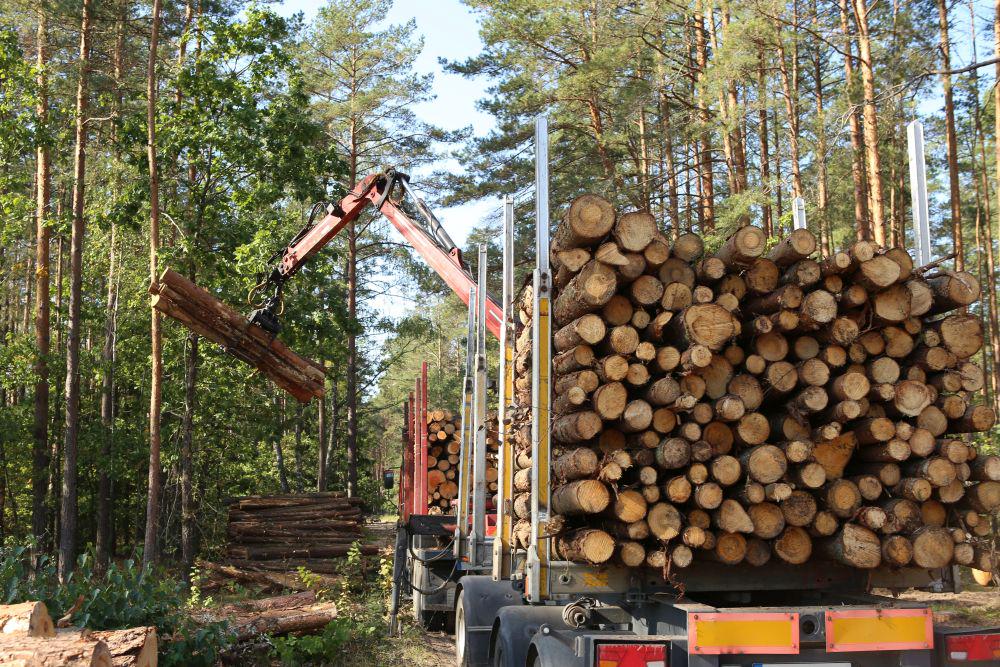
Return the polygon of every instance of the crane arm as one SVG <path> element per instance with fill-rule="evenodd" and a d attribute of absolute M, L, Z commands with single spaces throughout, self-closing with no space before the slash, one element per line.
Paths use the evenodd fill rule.
<path fill-rule="evenodd" d="M 409 188 L 407 176 L 391 168 L 383 173 L 369 175 L 357 183 L 350 193 L 337 204 L 328 205 L 326 216 L 314 225 L 302 230 L 280 254 L 280 260 L 266 281 L 274 287 L 273 295 L 258 309 L 251 314 L 250 321 L 276 334 L 279 327 L 275 313 L 284 283 L 298 272 L 309 258 L 324 247 L 346 226 L 357 219 L 368 205 L 372 205 L 387 218 L 413 248 L 462 300 L 468 306 L 470 291 L 476 289 L 476 282 L 464 264 L 460 251 L 422 200 Z M 429 231 L 412 220 L 390 197 L 397 184 L 401 187 L 403 195 L 409 194 L 417 208 L 426 219 Z M 486 328 L 499 339 L 503 323 L 502 307 L 487 293 L 486 298 Z"/>

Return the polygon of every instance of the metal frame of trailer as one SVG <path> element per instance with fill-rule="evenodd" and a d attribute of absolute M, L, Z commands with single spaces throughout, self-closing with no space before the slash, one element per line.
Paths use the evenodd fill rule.
<path fill-rule="evenodd" d="M 532 524 L 530 545 L 525 553 L 512 550 L 513 447 L 508 441 L 506 416 L 513 407 L 513 204 L 505 199 L 502 351 L 500 365 L 501 447 L 496 535 L 490 576 L 467 575 L 458 581 L 456 600 L 458 665 L 626 667 L 631 665 L 709 667 L 825 666 L 830 667 L 935 667 L 953 664 L 946 649 L 956 637 L 986 637 L 1000 646 L 997 630 L 955 632 L 933 627 L 929 608 L 866 593 L 873 588 L 923 588 L 938 591 L 958 591 L 957 568 L 929 571 L 912 568 L 867 572 L 826 562 L 811 562 L 801 566 L 770 564 L 765 568 L 696 562 L 679 577 L 665 578 L 659 573 L 610 565 L 598 567 L 556 560 L 543 530 L 550 502 L 551 284 L 549 257 L 548 143 L 546 118 L 536 120 L 535 268 L 533 272 L 532 408 Z M 925 239 L 926 207 L 915 213 L 919 241 Z M 796 225 L 805 226 L 804 206 L 797 206 Z M 911 161 L 922 158 L 911 141 Z"/>
<path fill-rule="evenodd" d="M 411 416 L 410 432 L 416 434 L 409 459 L 416 462 L 402 476 L 413 480 L 412 505 L 404 516 L 403 527 L 397 534 L 396 567 L 405 567 L 406 577 L 401 570 L 394 578 L 393 608 L 398 609 L 399 596 L 411 595 L 414 618 L 423 626 L 438 626 L 450 631 L 454 624 L 457 581 L 468 574 L 490 571 L 494 538 L 488 534 L 485 479 L 488 400 L 488 373 L 486 358 L 486 337 L 488 326 L 488 298 L 478 298 L 486 293 L 487 250 L 481 244 L 478 254 L 477 283 L 469 289 L 468 300 L 466 363 L 463 385 L 459 488 L 455 515 L 430 515 L 427 501 L 426 461 L 428 446 L 427 421 L 427 363 L 423 362 L 421 375 L 416 384 L 416 406 L 403 411 Z M 395 615 L 391 614 L 390 631 L 396 631 Z"/>

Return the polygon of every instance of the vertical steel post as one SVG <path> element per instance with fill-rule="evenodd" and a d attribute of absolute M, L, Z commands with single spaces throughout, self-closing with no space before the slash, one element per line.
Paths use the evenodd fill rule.
<path fill-rule="evenodd" d="M 492 565 L 494 582 L 510 574 L 510 555 L 512 520 L 507 507 L 513 496 L 512 482 L 513 476 L 513 443 L 509 441 L 506 421 L 512 406 L 513 390 L 513 362 L 514 324 L 512 303 L 514 291 L 514 206 L 513 197 L 504 196 L 503 235 L 503 281 L 502 292 L 503 324 L 500 343 L 501 351 L 499 377 L 499 409 L 498 414 L 500 445 L 500 454 L 498 464 L 498 486 L 496 516 L 496 534 L 493 544 Z"/>
<path fill-rule="evenodd" d="M 469 534 L 468 529 L 470 486 L 472 471 L 473 424 L 472 403 L 474 375 L 474 345 L 476 309 L 476 289 L 470 287 L 467 312 L 467 327 L 465 373 L 463 381 L 459 462 L 459 489 L 456 513 L 456 538 L 454 542 L 454 552 L 457 559 L 468 555 L 466 548 L 466 540 Z"/>
<path fill-rule="evenodd" d="M 473 451 L 472 518 L 470 541 L 470 562 L 477 568 L 485 565 L 485 514 L 486 482 L 485 478 L 487 427 L 487 373 L 486 344 L 487 246 L 480 243 L 478 255 L 478 268 L 476 311 L 474 380 L 473 387 Z"/>
<path fill-rule="evenodd" d="M 414 385 L 414 390 L 411 394 L 410 425 L 410 444 L 412 451 L 411 458 L 414 462 L 414 475 L 412 487 L 413 491 L 410 500 L 410 514 L 419 514 L 417 499 L 421 492 L 421 480 L 427 472 L 421 469 L 422 464 L 419 454 L 419 435 L 418 416 L 419 408 L 419 378 L 417 378 Z"/>
<path fill-rule="evenodd" d="M 918 121 L 914 120 L 907 125 L 907 133 L 912 215 L 914 235 L 918 254 L 917 261 L 918 266 L 923 266 L 931 262 L 931 246 L 929 226 L 929 217 L 923 130 L 922 124 Z"/>
<path fill-rule="evenodd" d="M 793 229 L 807 229 L 807 223 L 805 209 L 805 203 L 803 197 L 795 197 L 793 201 Z"/>
<path fill-rule="evenodd" d="M 402 431 L 403 448 L 401 478 L 399 483 L 400 493 L 399 511 L 402 521 L 407 522 L 411 513 L 413 492 L 414 474 L 414 467 L 412 441 L 412 424 L 413 396 L 412 391 L 404 403 L 404 423 Z"/>
<path fill-rule="evenodd" d="M 535 119 L 535 167 L 536 267 L 533 273 L 532 400 L 532 498 L 531 541 L 528 549 L 526 593 L 531 602 L 540 602 L 548 595 L 548 587 L 550 541 L 542 535 L 542 530 L 549 517 L 550 430 L 551 304 L 551 272 L 549 262 L 549 200 L 548 129 L 547 117 L 543 115 Z"/>
<path fill-rule="evenodd" d="M 428 439 L 428 426 L 427 422 L 428 404 L 428 363 L 423 361 L 421 371 L 421 408 L 418 416 L 420 431 L 420 447 L 422 462 L 420 473 L 422 484 L 422 493 L 418 500 L 418 504 L 421 509 L 420 514 L 427 514 L 429 509 L 427 477 Z"/>

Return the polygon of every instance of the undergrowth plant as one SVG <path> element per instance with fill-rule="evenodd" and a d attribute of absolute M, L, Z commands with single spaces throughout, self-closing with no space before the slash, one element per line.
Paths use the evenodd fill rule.
<path fill-rule="evenodd" d="M 149 625 L 157 627 L 161 665 L 216 665 L 220 651 L 230 642 L 224 623 L 197 623 L 189 614 L 190 598 L 183 583 L 161 571 L 143 568 L 133 559 L 111 564 L 104 573 L 96 571 L 92 553 L 88 552 L 79 556 L 76 569 L 64 583 L 58 581 L 55 560 L 47 556 L 39 557 L 35 570 L 31 571 L 31 548 L 21 545 L 0 547 L 0 575 L 2 602 L 8 604 L 25 601 L 42 600 L 53 618 L 58 618 L 75 608 L 71 618 L 72 625 L 98 630 L 117 629 Z"/>

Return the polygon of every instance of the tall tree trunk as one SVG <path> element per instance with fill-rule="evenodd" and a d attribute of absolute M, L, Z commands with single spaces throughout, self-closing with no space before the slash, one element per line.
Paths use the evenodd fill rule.
<path fill-rule="evenodd" d="M 282 397 L 275 395 L 275 403 L 279 416 L 279 427 L 276 432 L 273 441 L 273 448 L 275 456 L 275 460 L 279 478 L 279 482 L 282 493 L 289 493 L 290 491 L 284 460 L 284 455 L 282 447 L 282 442 L 284 434 L 285 419 L 284 404 Z"/>
<path fill-rule="evenodd" d="M 303 414 L 303 404 L 296 401 L 294 436 L 294 453 L 296 493 L 303 493 L 304 489 L 303 461 L 302 450 Z"/>
<path fill-rule="evenodd" d="M 746 114 L 741 112 L 739 105 L 739 96 L 735 80 L 731 78 L 727 80 L 726 92 L 730 118 L 735 119 L 732 142 L 734 163 L 736 172 L 736 181 L 739 193 L 745 191 L 748 185 L 747 174 L 746 145 L 746 130 L 744 124 L 746 120 Z M 729 37 L 730 14 L 728 0 L 722 0 L 720 8 L 722 25 L 723 43 Z"/>
<path fill-rule="evenodd" d="M 324 492 L 327 488 L 327 479 L 326 475 L 328 454 L 326 436 L 326 400 L 325 395 L 319 398 L 317 409 L 317 436 L 318 454 L 317 477 L 317 491 Z"/>
<path fill-rule="evenodd" d="M 62 420 L 60 416 L 63 412 L 62 400 L 63 392 L 55 392 L 52 421 L 48 430 L 56 432 L 50 435 L 50 447 L 47 502 L 48 508 L 56 508 L 60 505 L 61 475 L 61 460 Z M 65 241 L 63 235 L 57 236 L 56 317 L 55 333 L 56 337 L 55 354 L 65 354 L 63 331 L 64 320 L 63 315 L 64 271 Z M 48 532 L 54 541 L 59 533 L 59 511 L 49 511 L 50 526 Z M 61 220 L 63 215 L 63 194 L 60 187 L 56 197 L 56 219 Z"/>
<path fill-rule="evenodd" d="M 987 289 L 986 315 L 985 320 L 989 344 L 983 348 L 984 360 L 983 368 L 990 380 L 993 391 L 993 407 L 1000 407 L 1000 397 L 997 385 L 996 369 L 1000 367 L 1000 333 L 996 309 L 996 291 L 993 254 L 992 215 L 989 184 L 987 175 L 988 165 L 979 95 L 978 70 L 974 69 L 970 73 L 970 86 L 973 92 L 972 98 L 973 102 L 975 137 L 975 148 L 978 152 L 981 164 L 979 168 L 974 167 L 974 172 L 978 172 L 978 184 L 977 191 L 982 193 L 984 216 L 983 220 L 984 236 L 983 242 L 977 241 L 978 254 L 982 263 L 982 249 L 985 244 L 987 270 L 980 269 L 980 283 L 985 282 Z M 976 16 L 974 0 L 969 0 L 970 24 L 970 41 L 972 45 L 973 62 L 979 62 L 976 46 Z"/>
<path fill-rule="evenodd" d="M 700 134 L 699 179 L 700 187 L 701 233 L 713 230 L 715 225 L 714 216 L 714 187 L 713 156 L 711 119 L 707 99 L 707 77 L 708 55 L 705 25 L 702 10 L 702 0 L 698 0 L 694 20 L 698 88 L 697 95 L 700 125 Z"/>
<path fill-rule="evenodd" d="M 844 36 L 844 67 L 845 71 L 844 94 L 848 105 L 851 149 L 851 171 L 853 184 L 856 236 L 859 240 L 872 238 L 868 216 L 868 200 L 867 187 L 862 156 L 863 146 L 861 125 L 856 106 L 851 98 L 854 85 L 853 60 L 853 47 L 847 12 L 847 0 L 839 0 L 841 29 Z"/>
<path fill-rule="evenodd" d="M 991 338 L 994 363 L 993 371 L 995 374 L 1000 366 L 1000 330 L 997 313 L 996 268 L 994 252 L 992 231 L 993 225 L 991 218 L 986 224 L 987 266 L 990 321 L 993 329 Z M 1000 0 L 995 0 L 994 31 L 994 56 L 1000 59 Z M 1000 141 L 996 141 L 995 146 L 995 158 L 997 174 L 997 187 L 1000 192 Z M 994 85 L 994 100 L 995 108 L 1000 108 L 1000 86 Z M 1000 114 L 995 114 L 995 136 L 1000 136 Z M 1000 61 L 995 66 L 995 76 L 1000 78 Z M 1000 407 L 1000 391 L 995 396 Z M 985 169 L 985 148 L 982 148 Z M 1000 206 L 997 213 L 1000 214 Z"/>
<path fill-rule="evenodd" d="M 357 450 L 358 425 L 357 414 L 357 338 L 354 332 L 357 325 L 357 229 L 353 220 L 348 226 L 347 287 L 347 306 L 349 327 L 347 345 L 346 407 L 347 415 L 347 495 L 356 496 L 358 491 Z M 349 169 L 349 183 L 355 183 L 358 175 L 358 156 L 356 126 L 352 120 L 350 133 L 351 145 Z"/>
<path fill-rule="evenodd" d="M 964 270 L 964 250 L 961 221 L 961 201 L 959 185 L 959 173 L 957 139 L 951 74 L 949 26 L 948 9 L 945 0 L 937 0 L 939 20 L 941 61 L 942 73 L 941 77 L 944 95 L 947 160 L 949 173 L 949 188 L 953 243 L 955 258 L 955 270 L 960 271 Z"/>
<path fill-rule="evenodd" d="M 193 459 L 194 419 L 196 408 L 196 394 L 199 353 L 199 335 L 191 333 L 187 338 L 187 353 L 185 359 L 185 399 L 182 423 L 180 462 L 181 510 L 181 547 L 184 570 L 183 575 L 187 581 L 195 560 L 196 526 L 197 513 L 193 493 Z"/>
<path fill-rule="evenodd" d="M 829 255 L 832 246 L 831 231 L 828 221 L 828 178 L 826 157 L 827 145 L 825 128 L 824 87 L 822 66 L 823 58 L 822 44 L 818 43 L 814 46 L 813 61 L 813 70 L 815 93 L 816 117 L 816 148 L 815 159 L 817 174 L 817 226 L 821 243 L 821 252 L 823 256 Z M 817 2 L 813 0 L 812 4 L 814 29 L 820 31 Z"/>
<path fill-rule="evenodd" d="M 777 45 L 777 56 L 785 109 L 788 125 L 788 133 L 789 155 L 791 163 L 793 197 L 802 197 L 802 181 L 801 177 L 798 140 L 799 136 L 798 93 L 790 75 L 782 36 L 779 35 Z M 793 59 L 792 68 L 797 70 L 797 64 Z"/>
<path fill-rule="evenodd" d="M 675 238 L 679 236 L 680 220 L 678 194 L 678 184 L 673 152 L 673 135 L 671 131 L 670 113 L 671 113 L 666 91 L 666 82 L 661 74 L 661 79 L 659 91 L 659 107 L 661 130 L 663 142 L 664 163 L 667 205 L 667 217 L 670 222 L 671 230 Z"/>
<path fill-rule="evenodd" d="M 48 422 L 50 395 L 48 357 L 50 350 L 50 232 L 47 220 L 51 187 L 50 150 L 44 142 L 37 148 L 36 201 L 36 284 L 35 341 L 37 353 L 34 369 L 36 374 L 34 405 L 32 460 L 32 530 L 38 554 L 45 553 L 50 547 L 47 498 L 49 479 L 50 451 Z M 47 3 L 41 2 L 38 8 L 39 14 L 36 63 L 37 105 L 36 110 L 39 125 L 44 126 L 48 121 L 48 85 L 46 68 L 48 60 L 48 44 Z"/>
<path fill-rule="evenodd" d="M 864 124 L 863 129 L 869 191 L 869 208 L 872 239 L 876 244 L 884 246 L 886 243 L 881 162 L 878 143 L 878 124 L 875 104 L 876 100 L 875 81 L 868 20 L 868 8 L 866 0 L 852 0 L 856 25 L 862 83 Z"/>
<path fill-rule="evenodd" d="M 337 478 L 335 474 L 334 465 L 339 439 L 339 383 L 335 378 L 331 383 L 330 410 L 330 424 L 328 438 L 326 472 L 327 486 L 336 488 Z M 338 374 L 334 373 L 330 376 L 336 378 Z"/>
<path fill-rule="evenodd" d="M 149 422 L 149 456 L 147 501 L 143 561 L 144 566 L 153 565 L 158 559 L 158 532 L 162 483 L 160 466 L 162 386 L 163 367 L 162 362 L 162 336 L 159 312 L 151 307 L 151 376 Z M 156 126 L 157 83 L 156 64 L 160 23 L 161 0 L 153 0 L 151 29 L 147 67 L 147 153 L 149 168 L 150 208 L 149 256 L 150 279 L 153 283 L 158 279 L 159 223 L 159 176 L 157 159 Z"/>
<path fill-rule="evenodd" d="M 762 207 L 762 219 L 765 235 L 769 237 L 775 234 L 772 217 L 772 208 L 770 203 L 771 191 L 770 158 L 769 151 L 768 130 L 767 89 L 765 81 L 765 71 L 763 50 L 761 49 L 758 54 L 758 135 L 760 146 L 760 184 L 761 190 L 765 197 Z"/>
<path fill-rule="evenodd" d="M 58 569 L 59 580 L 65 582 L 75 567 L 78 511 L 77 465 L 79 431 L 81 310 L 82 294 L 82 267 L 85 221 L 86 144 L 87 140 L 86 115 L 88 108 L 90 62 L 89 61 L 92 0 L 83 0 L 81 19 L 79 57 L 79 73 L 76 98 L 76 118 L 74 160 L 73 216 L 71 238 L 69 324 L 67 342 L 65 393 L 66 398 L 62 488 Z"/>
<path fill-rule="evenodd" d="M 727 90 L 721 88 L 718 92 L 719 108 L 719 113 L 722 124 L 723 155 L 726 163 L 726 175 L 729 192 L 733 194 L 740 192 L 736 171 L 735 150 L 733 146 L 733 135 L 730 130 L 731 126 L 735 121 L 728 106 L 728 99 Z M 719 44 L 714 11 L 712 3 L 706 3 L 706 17 L 708 29 L 710 46 L 713 53 L 717 53 L 719 49 Z"/>
<path fill-rule="evenodd" d="M 779 236 L 782 234 L 783 200 L 783 183 L 781 159 L 780 126 L 779 118 L 777 109 L 775 109 L 773 118 L 771 124 L 773 128 L 773 149 L 774 161 L 776 210 L 777 216 L 774 220 L 774 233 Z"/>
<path fill-rule="evenodd" d="M 102 384 L 100 409 L 102 426 L 101 457 L 103 465 L 99 466 L 99 471 L 95 545 L 97 566 L 102 571 L 106 569 L 113 556 L 112 523 L 111 517 L 113 509 L 111 472 L 113 468 L 114 442 L 114 374 L 117 307 L 116 244 L 117 225 L 112 223 L 111 230 L 107 279 L 107 301 L 105 319 L 105 334 L 102 352 Z"/>
<path fill-rule="evenodd" d="M 117 256 L 117 225 L 112 221 L 107 279 L 107 296 L 104 345 L 102 351 L 102 364 L 101 420 L 103 428 L 101 454 L 104 465 L 100 466 L 98 489 L 95 546 L 97 569 L 105 571 L 114 554 L 113 520 L 112 522 L 114 484 L 111 475 L 113 469 L 114 445 L 114 373 L 118 295 L 116 270 Z M 120 157 L 118 138 L 119 118 L 123 103 L 125 34 L 129 5 L 127 0 L 120 3 L 116 29 L 116 35 L 113 59 L 115 88 L 113 99 L 113 113 L 115 120 L 112 125 L 111 137 L 116 157 Z M 115 178 L 116 189 L 121 179 Z"/>

